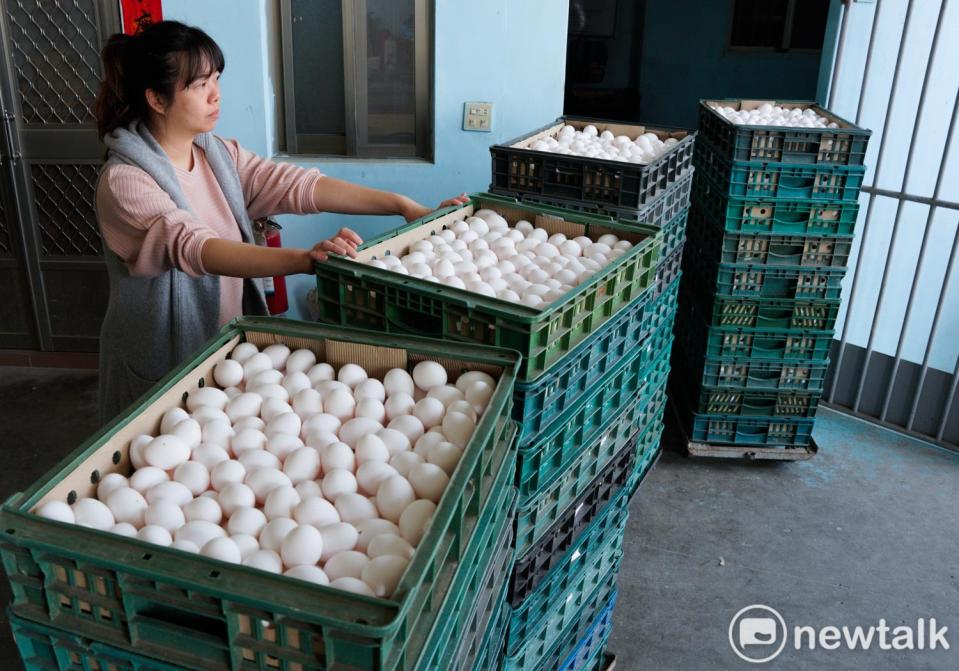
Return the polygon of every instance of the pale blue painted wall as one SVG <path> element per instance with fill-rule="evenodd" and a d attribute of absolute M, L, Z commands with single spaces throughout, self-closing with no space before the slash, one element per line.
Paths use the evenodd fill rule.
<path fill-rule="evenodd" d="M 435 122 L 435 161 L 329 160 L 322 161 L 292 160 L 304 166 L 317 167 L 326 174 L 377 188 L 404 193 L 426 205 L 436 205 L 444 198 L 460 193 L 487 190 L 490 179 L 489 144 L 505 141 L 548 122 L 562 115 L 568 0 L 489 0 L 478 5 L 459 0 L 442 0 L 435 3 Z M 217 132 L 238 141 L 262 155 L 269 155 L 275 147 L 273 86 L 267 61 L 272 42 L 281 38 L 269 28 L 266 0 L 167 0 L 164 4 L 165 17 L 197 25 L 211 34 L 225 52 L 227 67 L 222 80 L 223 108 Z M 301 217 L 282 217 L 284 246 L 307 247 L 346 224 L 367 238 L 405 223 L 398 217 L 354 217 L 326 214 Z M 463 102 L 476 100 L 494 103 L 493 133 L 481 133 L 462 131 Z M 291 317 L 305 317 L 305 293 L 314 285 L 310 277 L 290 277 Z"/>
<path fill-rule="evenodd" d="M 930 75 L 923 112 L 919 124 L 908 183 L 903 182 L 913 128 L 940 2 L 914 2 L 894 104 L 885 124 L 898 47 L 903 28 L 908 0 L 884 0 L 877 25 L 876 42 L 868 77 L 864 77 L 866 54 L 876 3 L 850 3 L 846 42 L 840 61 L 833 110 L 855 122 L 861 90 L 864 97 L 858 124 L 873 130 L 866 161 L 868 168 L 865 182 L 886 189 L 932 197 L 945 143 L 945 135 L 959 86 L 959 43 L 954 38 L 959 32 L 959 5 L 951 3 L 945 15 L 939 46 Z M 899 233 L 892 258 L 882 307 L 877 302 L 897 207 L 895 199 L 875 197 L 865 249 L 861 249 L 868 196 L 862 196 L 859 229 L 851 265 L 863 264 L 850 313 L 851 272 L 844 282 L 844 303 L 837 328 L 842 329 L 848 318 L 848 342 L 866 347 L 872 322 L 876 322 L 875 351 L 895 355 L 929 210 L 925 204 L 905 203 L 900 214 Z M 919 282 L 909 326 L 904 333 L 903 357 L 920 363 L 926 350 L 937 298 L 942 288 L 959 215 L 955 210 L 938 209 L 932 220 L 927 254 L 919 271 Z M 931 346 L 931 366 L 952 372 L 959 354 L 959 278 L 954 271 L 947 295 L 939 335 Z M 959 202 L 959 138 L 954 138 L 939 198 Z M 882 168 L 876 175 L 880 143 L 885 143 Z"/>

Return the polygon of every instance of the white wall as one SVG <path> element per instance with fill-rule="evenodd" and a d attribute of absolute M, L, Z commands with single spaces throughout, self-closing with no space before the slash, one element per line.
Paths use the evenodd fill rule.
<path fill-rule="evenodd" d="M 457 193 L 487 190 L 490 180 L 489 145 L 512 138 L 561 116 L 564 91 L 568 0 L 491 0 L 477 4 L 456 0 L 435 1 L 434 105 L 435 161 L 330 159 L 322 161 L 294 160 L 301 165 L 318 167 L 327 174 L 373 187 L 404 193 L 424 204 L 433 205 Z M 281 37 L 268 16 L 268 0 L 166 0 L 163 17 L 196 25 L 209 33 L 223 48 L 227 64 L 222 81 L 223 104 L 217 133 L 236 138 L 251 150 L 268 156 L 276 147 L 276 111 L 269 54 Z M 405 223 L 398 217 L 354 217 L 325 214 L 305 217 L 281 217 L 284 245 L 307 247 L 347 224 L 367 238 Z M 493 133 L 462 131 L 463 102 L 479 100 L 494 103 Z M 314 285 L 310 277 L 290 277 L 291 317 L 305 317 L 305 293 Z"/>
<path fill-rule="evenodd" d="M 832 108 L 836 113 L 873 130 L 866 162 L 868 167 L 865 184 L 931 198 L 944 149 L 945 137 L 959 84 L 959 3 L 951 3 L 945 15 L 914 149 L 908 183 L 903 183 L 912 132 L 940 5 L 937 0 L 914 2 L 894 103 L 885 124 L 899 41 L 902 34 L 908 0 L 883 0 L 881 7 L 870 68 L 863 92 L 864 69 L 871 26 L 877 3 L 848 3 L 849 18 Z M 847 337 L 851 344 L 866 347 L 875 316 L 875 351 L 895 356 L 929 209 L 926 205 L 908 202 L 903 205 L 882 307 L 877 302 L 898 202 L 880 195 L 874 198 L 866 248 L 861 250 L 862 232 L 869 197 L 863 193 L 857 239 L 850 265 L 861 264 L 854 304 L 848 305 L 853 272 L 844 280 L 844 301 L 837 330 L 849 319 Z M 903 357 L 920 364 L 926 349 L 937 299 L 945 278 L 946 266 L 959 218 L 957 211 L 939 208 L 932 219 L 926 256 L 921 268 L 909 325 L 904 334 Z M 938 338 L 932 344 L 930 366 L 952 372 L 959 353 L 959 277 L 953 276 L 945 301 Z M 959 138 L 954 138 L 939 198 L 959 202 Z M 861 118 L 856 119 L 860 90 L 864 94 Z M 881 169 L 877 172 L 880 144 L 885 143 Z"/>

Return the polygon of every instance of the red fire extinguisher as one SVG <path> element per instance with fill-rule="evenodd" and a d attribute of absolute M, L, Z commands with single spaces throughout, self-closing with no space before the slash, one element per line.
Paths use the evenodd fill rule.
<path fill-rule="evenodd" d="M 288 310 L 288 303 L 285 276 L 276 276 L 263 278 L 265 294 L 268 308 L 271 315 L 281 314 Z M 277 248 L 281 247 L 280 225 L 271 219 L 258 219 L 254 224 L 254 231 L 257 244 Z"/>

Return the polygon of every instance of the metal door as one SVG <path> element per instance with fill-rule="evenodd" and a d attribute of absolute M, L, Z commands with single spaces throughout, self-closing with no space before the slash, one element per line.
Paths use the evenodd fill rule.
<path fill-rule="evenodd" d="M 845 1 L 828 100 L 828 107 L 874 131 L 866 159 L 868 168 L 860 202 L 860 217 L 833 350 L 827 401 L 856 414 L 959 450 L 959 267 L 959 153 L 955 149 L 959 108 L 959 2 L 947 0 L 878 0 L 874 3 Z"/>
<path fill-rule="evenodd" d="M 94 212 L 94 188 L 104 152 L 98 140 L 92 108 L 101 74 L 99 51 L 106 37 L 119 29 L 116 3 L 105 0 L 4 0 L 0 28 L 3 50 L 0 62 L 0 102 L 3 111 L 2 170 L 0 177 L 0 286 L 6 288 L 0 308 L 0 347 L 41 349 L 47 351 L 97 351 L 100 325 L 108 296 L 108 284 Z"/>

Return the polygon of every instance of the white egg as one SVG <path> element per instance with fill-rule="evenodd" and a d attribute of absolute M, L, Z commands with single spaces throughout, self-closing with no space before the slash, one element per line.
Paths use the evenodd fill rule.
<path fill-rule="evenodd" d="M 409 481 L 401 475 L 395 475 L 384 480 L 377 489 L 376 498 L 376 506 L 382 517 L 395 523 L 399 521 L 402 511 L 417 498 L 413 488 Z"/>
<path fill-rule="evenodd" d="M 209 406 L 200 406 L 195 412 L 191 413 L 191 418 L 198 422 L 204 429 L 208 423 L 214 421 L 220 421 L 230 423 L 229 418 L 225 411 Z"/>
<path fill-rule="evenodd" d="M 263 511 L 257 508 L 248 507 L 238 509 L 231 515 L 228 523 L 227 530 L 230 535 L 244 534 L 256 537 L 260 534 L 262 530 L 267 524 L 267 519 Z"/>
<path fill-rule="evenodd" d="M 226 531 L 218 525 L 204 520 L 196 520 L 188 522 L 175 532 L 175 541 L 183 540 L 188 541 L 201 548 L 212 539 L 226 537 Z"/>
<path fill-rule="evenodd" d="M 148 506 L 142 514 L 142 524 L 161 527 L 172 533 L 173 533 L 187 522 L 184 511 L 175 502 L 167 499 L 162 499 Z"/>
<path fill-rule="evenodd" d="M 275 456 L 281 461 L 285 461 L 290 454 L 298 449 L 304 447 L 304 442 L 296 435 L 278 433 L 271 436 L 268 440 L 266 447 L 266 451 Z"/>
<path fill-rule="evenodd" d="M 344 469 L 333 469 L 324 475 L 322 482 L 322 487 L 324 495 L 327 499 L 334 501 L 341 495 L 356 493 L 358 485 L 355 475 L 351 471 Z"/>
<path fill-rule="evenodd" d="M 358 401 L 361 399 L 371 399 L 383 403 L 386 399 L 386 392 L 384 384 L 380 381 L 374 378 L 367 378 L 355 386 L 354 391 L 354 396 Z"/>
<path fill-rule="evenodd" d="M 365 596 L 374 597 L 376 596 L 373 591 L 364 581 L 350 577 L 344 577 L 332 581 L 328 584 L 332 588 Z"/>
<path fill-rule="evenodd" d="M 338 441 L 323 447 L 320 457 L 322 470 L 327 473 L 335 469 L 343 469 L 352 472 L 356 469 L 356 459 L 353 451 L 349 446 L 344 443 Z"/>
<path fill-rule="evenodd" d="M 283 344 L 277 343 L 278 344 L 269 345 L 261 351 L 270 358 L 274 369 L 281 370 L 285 367 L 291 352 L 290 348 Z"/>
<path fill-rule="evenodd" d="M 353 417 L 355 410 L 355 401 L 351 393 L 343 390 L 336 390 L 324 399 L 324 409 L 326 413 L 332 415 L 341 421 L 345 421 Z"/>
<path fill-rule="evenodd" d="M 459 413 L 465 415 L 470 418 L 473 423 L 478 422 L 478 414 L 473 406 L 468 401 L 465 400 L 461 401 L 457 401 L 450 404 L 447 409 L 447 414 L 454 413 Z M 470 382 L 463 385 L 467 390 L 471 386 L 472 382 L 477 380 L 486 381 L 484 378 L 478 376 L 476 377 L 470 378 Z"/>
<path fill-rule="evenodd" d="M 277 552 L 281 549 L 283 542 L 289 533 L 299 525 L 291 518 L 278 517 L 269 521 L 262 529 L 259 536 L 259 547 L 262 549 Z"/>
<path fill-rule="evenodd" d="M 196 461 L 188 461 L 181 464 L 175 469 L 173 479 L 187 487 L 194 496 L 198 496 L 208 489 L 210 485 L 210 473 L 207 467 L 203 464 Z"/>
<path fill-rule="evenodd" d="M 466 399 L 476 410 L 478 414 L 482 414 L 485 410 L 494 391 L 493 387 L 486 382 L 481 380 L 477 380 L 468 386 L 465 395 Z"/>
<path fill-rule="evenodd" d="M 445 407 L 456 400 L 461 400 L 465 398 L 465 394 L 451 384 L 445 384 L 447 385 L 437 386 L 430 389 L 427 395 L 428 398 L 436 398 L 442 402 Z"/>
<path fill-rule="evenodd" d="M 374 559 L 381 556 L 394 556 L 401 557 L 405 559 L 411 559 L 416 549 L 407 541 L 400 536 L 398 532 L 396 534 L 388 533 L 382 533 L 370 539 L 367 548 L 367 554 L 370 559 Z"/>
<path fill-rule="evenodd" d="M 311 383 L 315 387 L 320 381 L 329 381 L 335 379 L 335 370 L 331 365 L 325 362 L 320 362 L 311 367 L 306 374 Z"/>
<path fill-rule="evenodd" d="M 272 361 L 269 356 L 261 352 L 255 354 L 247 359 L 243 364 L 245 381 L 250 381 L 258 374 L 264 371 L 273 369 Z"/>
<path fill-rule="evenodd" d="M 414 381 L 411 375 L 405 370 L 398 368 L 394 368 L 387 372 L 383 379 L 384 386 L 387 396 L 392 396 L 399 393 L 404 393 L 412 397 L 414 389 Z"/>
<path fill-rule="evenodd" d="M 258 414 L 263 401 L 262 397 L 257 394 L 247 393 L 241 393 L 230 400 L 225 411 L 232 423 L 244 417 L 254 416 Z"/>
<path fill-rule="evenodd" d="M 407 506 L 400 518 L 398 526 L 401 536 L 413 546 L 417 547 L 425 534 L 436 508 L 435 502 L 425 499 L 420 499 Z"/>
<path fill-rule="evenodd" d="M 234 454 L 240 455 L 247 450 L 264 450 L 268 440 L 266 435 L 261 431 L 254 429 L 244 429 L 232 437 L 231 442 L 231 448 Z"/>
<path fill-rule="evenodd" d="M 137 528 L 131 524 L 127 523 L 117 523 L 108 530 L 111 533 L 127 537 L 135 538 L 138 532 Z"/>
<path fill-rule="evenodd" d="M 445 411 L 445 405 L 438 399 L 427 396 L 416 403 L 413 410 L 413 415 L 422 422 L 423 426 L 428 429 L 441 424 Z M 443 388 L 443 385 L 434 385 L 434 388 Z"/>
<path fill-rule="evenodd" d="M 391 395 L 386 401 L 384 407 L 386 418 L 390 420 L 402 415 L 410 414 L 413 410 L 415 406 L 415 402 L 411 394 L 402 392 Z"/>
<path fill-rule="evenodd" d="M 162 435 L 153 439 L 144 449 L 143 456 L 147 464 L 165 470 L 170 470 L 189 459 L 191 451 L 191 447 L 178 437 L 171 435 Z"/>
<path fill-rule="evenodd" d="M 260 549 L 254 552 L 243 559 L 242 564 L 246 566 L 277 574 L 282 572 L 283 566 L 281 557 L 274 551 Z"/>
<path fill-rule="evenodd" d="M 209 497 L 199 497 L 188 503 L 182 508 L 186 524 L 193 521 L 205 521 L 215 524 L 219 524 L 222 520 L 222 510 L 216 499 Z"/>
<path fill-rule="evenodd" d="M 446 474 L 451 477 L 463 454 L 463 449 L 451 443 L 443 441 L 433 446 L 428 450 L 427 462 L 438 466 L 443 469 Z"/>
<path fill-rule="evenodd" d="M 163 546 L 168 546 L 172 544 L 173 540 L 171 533 L 167 529 L 157 526 L 145 526 L 137 532 L 136 538 L 145 542 Z"/>
<path fill-rule="evenodd" d="M 535 228 L 527 235 L 527 239 L 534 241 L 539 245 L 539 243 L 543 243 L 547 241 L 549 236 L 548 232 L 544 229 L 540 228 Z"/>
<path fill-rule="evenodd" d="M 291 406 L 296 413 L 302 418 L 308 418 L 323 411 L 322 398 L 321 394 L 313 388 L 298 391 L 293 397 Z"/>
<path fill-rule="evenodd" d="M 187 409 L 191 412 L 193 412 L 204 406 L 209 406 L 221 410 L 225 409 L 229 399 L 223 391 L 214 387 L 204 387 L 191 391 L 186 400 Z"/>
<path fill-rule="evenodd" d="M 242 364 L 244 362 L 253 355 L 259 352 L 259 349 L 253 343 L 244 342 L 239 344 L 231 351 L 230 358 Z"/>
<path fill-rule="evenodd" d="M 299 392 L 305 390 L 312 390 L 312 383 L 306 373 L 298 371 L 286 375 L 281 383 L 292 399 Z"/>
<path fill-rule="evenodd" d="M 291 479 L 282 471 L 275 467 L 262 467 L 254 470 L 247 475 L 244 482 L 254 493 L 257 504 L 262 506 L 270 492 L 278 487 L 285 486 L 293 487 Z"/>
<path fill-rule="evenodd" d="M 416 443 L 412 452 L 420 457 L 422 461 L 426 461 L 432 447 L 440 443 L 445 441 L 445 436 L 440 432 L 428 432 L 421 437 Z"/>
<path fill-rule="evenodd" d="M 244 417 L 236 421 L 233 425 L 235 434 L 248 429 L 252 429 L 258 431 L 265 429 L 265 421 L 258 417 L 252 416 Z"/>
<path fill-rule="evenodd" d="M 304 422 L 301 431 L 301 436 L 308 445 L 316 447 L 321 447 L 317 442 L 326 436 L 333 435 L 335 442 L 337 433 L 342 425 L 342 421 L 331 414 L 325 413 L 321 413 L 311 417 Z"/>
<path fill-rule="evenodd" d="M 336 497 L 334 503 L 342 521 L 348 522 L 354 525 L 366 519 L 370 519 L 377 516 L 377 511 L 373 502 L 365 496 L 358 493 L 345 493 Z"/>
<path fill-rule="evenodd" d="M 374 594 L 379 597 L 389 597 L 396 589 L 401 578 L 409 563 L 407 559 L 390 555 L 384 555 L 371 560 L 364 568 L 362 572 L 362 581 L 367 584 Z"/>
<path fill-rule="evenodd" d="M 105 502 L 110 511 L 113 520 L 112 524 L 118 522 L 131 524 L 139 528 L 144 525 L 144 515 L 149 505 L 144 496 L 138 491 L 130 487 L 124 487 L 113 490 L 108 496 Z"/>
<path fill-rule="evenodd" d="M 219 492 L 217 499 L 224 514 L 227 518 L 233 514 L 236 510 L 245 507 L 253 507 L 256 502 L 256 496 L 250 487 L 242 483 L 231 482 L 223 487 Z"/>
<path fill-rule="evenodd" d="M 528 221 L 524 220 L 520 220 L 515 224 L 514 228 L 522 233 L 527 236 L 531 233 L 534 229 L 533 225 Z"/>
<path fill-rule="evenodd" d="M 460 447 L 465 447 L 472 435 L 475 429 L 475 420 L 461 413 L 448 411 L 442 423 L 442 427 L 443 433 L 449 441 Z"/>
<path fill-rule="evenodd" d="M 110 492 L 118 488 L 130 486 L 128 478 L 119 473 L 108 473 L 101 478 L 97 485 L 97 498 L 102 501 L 105 501 Z M 54 506 L 55 511 L 58 507 Z"/>
<path fill-rule="evenodd" d="M 281 465 L 279 458 L 275 455 L 265 450 L 262 449 L 258 450 L 245 450 L 236 460 L 243 465 L 247 472 L 249 474 L 256 470 L 264 468 L 271 469 L 279 469 Z"/>
<path fill-rule="evenodd" d="M 402 415 L 390 421 L 387 428 L 398 431 L 406 436 L 410 444 L 415 443 L 417 439 L 425 433 L 425 428 L 422 422 L 416 417 L 412 415 Z M 444 378 L 441 384 L 445 384 L 445 371 Z"/>
<path fill-rule="evenodd" d="M 300 496 L 302 501 L 310 498 L 322 496 L 322 489 L 319 482 L 311 480 L 307 480 L 299 483 L 295 486 L 295 490 Z"/>
<path fill-rule="evenodd" d="M 418 498 L 427 499 L 435 503 L 439 501 L 449 482 L 449 477 L 443 469 L 433 463 L 426 463 L 415 466 L 409 473 L 409 482 L 412 486 Z"/>
<path fill-rule="evenodd" d="M 167 411 L 163 416 L 161 420 L 160 429 L 160 434 L 169 434 L 178 423 L 190 417 L 189 413 L 182 408 L 174 407 Z"/>
<path fill-rule="evenodd" d="M 323 551 L 323 539 L 318 529 L 308 524 L 301 524 L 289 532 L 282 543 L 280 552 L 284 565 L 290 567 L 304 565 L 314 565 L 319 561 Z"/>
<path fill-rule="evenodd" d="M 391 466 L 384 461 L 369 461 L 363 463 L 357 468 L 356 475 L 357 484 L 360 492 L 369 496 L 375 496 L 379 487 L 385 479 L 398 474 L 395 468 Z"/>
<path fill-rule="evenodd" d="M 363 569 L 369 562 L 369 557 L 361 551 L 351 550 L 339 552 L 331 556 L 324 565 L 323 569 L 331 580 L 334 580 L 345 577 L 350 577 L 359 580 Z"/>
<path fill-rule="evenodd" d="M 389 461 L 389 465 L 393 467 L 400 476 L 407 477 L 411 469 L 417 465 L 424 462 L 426 460 L 418 454 L 412 451 L 401 451 L 392 455 Z M 424 436 L 431 434 L 425 434 Z"/>
<path fill-rule="evenodd" d="M 356 529 L 352 524 L 341 522 L 323 526 L 319 530 L 323 540 L 323 551 L 320 560 L 326 562 L 338 553 L 354 550 L 358 539 L 358 533 Z"/>
<path fill-rule="evenodd" d="M 129 456 L 131 464 L 135 470 L 147 466 L 143 453 L 146 447 L 153 439 L 153 435 L 141 434 L 132 440 L 129 447 Z M 182 412 L 186 415 L 185 411 Z"/>

